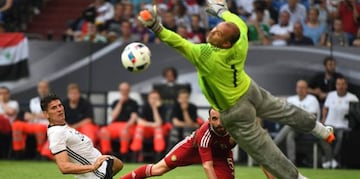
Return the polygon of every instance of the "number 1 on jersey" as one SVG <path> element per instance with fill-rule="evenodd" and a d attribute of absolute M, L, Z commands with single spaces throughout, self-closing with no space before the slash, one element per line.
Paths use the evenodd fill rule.
<path fill-rule="evenodd" d="M 231 65 L 231 68 L 233 72 L 233 83 L 234 87 L 237 87 L 237 72 L 238 72 L 236 68 L 235 69 L 235 64 Z"/>

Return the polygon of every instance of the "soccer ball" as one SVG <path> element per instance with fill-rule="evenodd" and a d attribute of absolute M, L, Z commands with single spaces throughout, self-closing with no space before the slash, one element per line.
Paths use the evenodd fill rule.
<path fill-rule="evenodd" d="M 149 66 L 151 62 L 151 53 L 149 49 L 145 44 L 137 42 L 133 42 L 133 43 L 128 44 L 124 49 L 121 55 L 121 59 L 122 63 L 125 68 L 126 69 L 131 72 L 141 72 L 146 70 Z"/>

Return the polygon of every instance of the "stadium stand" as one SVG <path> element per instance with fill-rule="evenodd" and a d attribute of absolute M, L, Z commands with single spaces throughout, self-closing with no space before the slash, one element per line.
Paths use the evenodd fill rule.
<path fill-rule="evenodd" d="M 43 77 L 51 77 L 51 81 L 54 85 L 54 89 L 63 97 L 65 86 L 70 80 L 77 82 L 87 93 L 91 101 L 95 103 L 95 121 L 102 126 L 110 121 L 111 103 L 120 96 L 118 91 L 112 91 L 113 84 L 105 82 L 108 80 L 113 81 L 126 81 L 130 79 L 132 83 L 136 84 L 157 76 L 164 64 L 178 67 L 182 74 L 193 71 L 185 60 L 177 60 L 183 58 L 174 54 L 163 46 L 152 46 L 153 55 L 152 68 L 145 74 L 134 75 L 133 77 L 127 72 L 120 70 L 119 53 L 122 47 L 118 39 L 109 41 L 118 43 L 116 47 L 104 46 L 91 48 L 89 43 L 61 43 L 63 35 L 70 23 L 82 17 L 84 10 L 95 0 L 37 0 L 33 1 L 21 0 L 13 0 L 14 4 L 4 15 L 2 25 L 10 32 L 25 32 L 30 39 L 50 40 L 57 41 L 52 43 L 32 41 L 30 48 L 32 60 L 30 64 L 33 72 L 28 82 L 16 86 L 14 99 L 21 100 L 21 106 L 27 106 L 28 96 L 34 95 L 34 82 Z M 323 47 L 305 48 L 301 47 L 297 48 L 278 48 L 266 47 L 251 44 L 247 66 L 249 74 L 271 91 L 278 95 L 290 94 L 293 81 L 301 77 L 307 77 L 311 74 L 321 70 L 321 59 L 329 53 L 339 58 L 339 70 L 343 72 L 350 77 L 352 82 L 359 84 L 358 69 L 359 71 L 358 50 L 351 47 L 331 47 L 327 45 Z M 345 136 L 342 167 L 360 167 L 359 160 L 355 161 L 352 159 L 359 158 L 358 154 L 352 158 L 349 154 L 354 153 L 360 148 L 356 138 L 359 134 L 359 129 L 350 132 Z M 312 138 L 299 138 L 298 145 L 302 146 L 298 153 L 310 161 L 309 166 L 317 166 L 321 153 Z M 192 93 L 190 101 L 199 106 L 198 113 L 202 119 L 207 120 L 209 103 L 201 93 Z M 204 0 L 199 0 L 199 13 L 201 27 L 208 30 L 220 21 L 203 14 Z M 257 7 L 265 9 L 264 16 L 271 19 L 266 24 L 271 27 L 277 21 L 272 14 L 275 10 L 279 10 L 286 0 L 273 0 L 273 7 Z M 132 34 L 143 35 L 143 31 L 137 30 L 139 23 L 133 20 L 137 12 L 143 5 L 126 3 L 127 7 L 137 6 L 127 17 L 134 27 Z M 141 105 L 144 104 L 143 95 L 139 92 L 134 92 L 129 95 Z M 169 0 L 169 4 L 162 4 L 162 9 L 168 9 L 171 14 L 175 15 L 176 4 L 171 4 Z M 97 67 L 90 70 L 91 66 L 87 55 L 98 51 L 103 50 L 94 56 L 93 63 Z M 299 0 L 308 9 L 313 6 L 318 8 L 318 4 L 311 4 L 306 0 Z M 145 34 L 150 36 L 148 42 L 153 43 L 159 42 L 150 34 Z M 9 155 L 8 151 L 1 147 L 2 156 L 5 157 Z M 145 148 L 152 148 L 152 141 L 146 141 Z M 334 34 L 328 24 L 326 34 Z M 254 14 L 249 13 L 243 18 L 252 19 Z M 109 0 L 115 7 L 119 0 Z M 360 91 L 357 87 L 352 89 L 358 96 Z M 357 37 L 358 41 L 356 44 L 360 44 L 360 27 Z M 232 12 L 237 12 L 236 5 L 238 1 L 234 0 L 235 7 Z M 30 140 L 29 146 L 34 145 L 34 140 Z M 93 81 L 91 85 L 87 84 L 89 80 Z M 188 28 L 189 34 L 194 29 Z M 92 78 L 86 78 L 91 73 Z M 115 22 L 120 24 L 123 20 Z M 328 16 L 330 22 L 332 17 Z M 173 58 L 174 62 L 168 59 Z M 32 153 L 30 148 L 28 153 Z M 72 69 L 68 71 L 63 69 Z M 189 13 L 185 14 L 190 17 Z"/>
<path fill-rule="evenodd" d="M 28 34 L 38 36 L 42 39 L 47 39 L 51 40 L 52 39 L 61 40 L 63 34 L 65 29 L 70 21 L 74 20 L 79 17 L 87 6 L 93 2 L 92 0 L 76 0 L 78 1 L 70 0 L 52 0 L 47 2 L 45 7 L 41 13 L 33 18 L 28 27 L 26 31 Z"/>

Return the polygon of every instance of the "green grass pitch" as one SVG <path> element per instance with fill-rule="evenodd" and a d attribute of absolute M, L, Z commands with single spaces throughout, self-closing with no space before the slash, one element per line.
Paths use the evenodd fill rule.
<path fill-rule="evenodd" d="M 55 162 L 47 162 L 25 161 L 0 161 L 0 179 L 68 179 L 75 177 L 72 175 L 62 175 L 56 166 Z M 311 179 L 360 179 L 360 170 L 343 170 L 305 169 L 301 168 L 300 170 L 303 174 Z M 195 165 L 191 166 L 178 168 L 162 176 L 156 178 L 169 179 L 202 179 L 206 178 L 203 171 L 202 167 L 199 165 Z M 235 179 L 264 179 L 265 177 L 260 169 L 256 167 L 236 166 Z M 122 175 L 134 169 L 141 164 L 126 164 L 121 172 L 114 177 L 114 179 L 118 179 Z"/>

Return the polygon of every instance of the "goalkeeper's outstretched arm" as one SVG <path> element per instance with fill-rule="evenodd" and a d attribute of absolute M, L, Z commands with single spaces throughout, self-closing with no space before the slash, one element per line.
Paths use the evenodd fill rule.
<path fill-rule="evenodd" d="M 194 64 L 194 60 L 200 53 L 200 49 L 196 48 L 196 45 L 185 39 L 176 33 L 169 30 L 162 26 L 157 13 L 157 8 L 155 4 L 150 10 L 145 10 L 141 11 L 138 17 L 138 18 L 143 25 L 148 28 L 152 30 L 160 39 L 162 41 L 168 45 L 174 48 L 183 55 L 190 61 Z"/>

